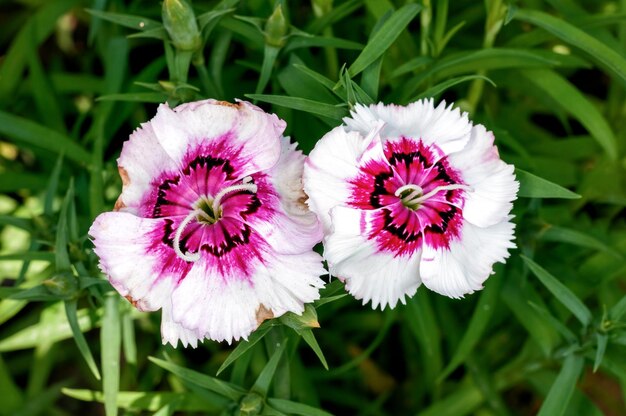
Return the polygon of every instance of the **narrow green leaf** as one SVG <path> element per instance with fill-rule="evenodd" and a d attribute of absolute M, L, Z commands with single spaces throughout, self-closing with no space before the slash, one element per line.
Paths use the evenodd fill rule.
<path fill-rule="evenodd" d="M 302 48 L 321 47 L 333 47 L 338 49 L 359 50 L 363 48 L 362 44 L 357 42 L 333 37 L 311 36 L 299 36 L 289 41 L 289 42 L 285 47 L 285 52 L 287 53 L 296 49 Z"/>
<path fill-rule="evenodd" d="M 596 339 L 597 343 L 596 348 L 596 353 L 594 361 L 593 372 L 596 372 L 601 364 L 605 354 L 608 341 L 608 334 L 596 333 Z"/>
<path fill-rule="evenodd" d="M 243 341 L 239 343 L 235 349 L 231 352 L 223 363 L 217 371 L 216 375 L 220 375 L 223 371 L 260 341 L 268 332 L 273 327 L 266 322 L 249 336 L 247 341 Z"/>
<path fill-rule="evenodd" d="M 302 98 L 285 96 L 273 95 L 251 94 L 246 94 L 245 96 L 251 99 L 298 110 L 333 119 L 340 120 L 349 114 L 345 107 L 328 104 Z"/>
<path fill-rule="evenodd" d="M 0 134 L 5 135 L 19 144 L 24 144 L 34 146 L 60 154 L 64 154 L 73 161 L 83 166 L 86 161 L 90 160 L 90 154 L 81 146 L 72 139 L 56 131 L 38 124 L 30 120 L 0 111 Z"/>
<path fill-rule="evenodd" d="M 134 411 L 143 410 L 153 412 L 157 411 L 164 406 L 170 403 L 179 403 L 176 410 L 183 411 L 189 411 L 206 413 L 211 412 L 219 413 L 223 406 L 212 406 L 194 394 L 186 392 L 146 392 L 120 391 L 117 400 L 117 407 Z M 62 392 L 69 397 L 83 401 L 104 403 L 104 398 L 102 392 L 83 389 L 75 389 L 63 388 Z"/>
<path fill-rule="evenodd" d="M 162 27 L 162 23 L 145 17 L 104 11 L 90 9 L 86 9 L 87 12 L 96 17 L 133 29 L 144 31 L 156 29 Z"/>
<path fill-rule="evenodd" d="M 100 373 L 89 348 L 89 346 L 79 325 L 77 314 L 77 300 L 69 300 L 65 302 L 65 308 L 67 320 L 71 329 L 75 341 L 80 352 L 92 373 L 97 380 L 101 379 Z"/>
<path fill-rule="evenodd" d="M 280 48 L 267 44 L 266 43 L 264 50 L 264 56 L 258 81 L 255 92 L 256 94 L 260 94 L 264 91 L 266 86 L 269 81 L 273 68 L 280 50 Z"/>
<path fill-rule="evenodd" d="M 121 93 L 109 94 L 100 96 L 95 100 L 100 101 L 114 101 L 135 102 L 158 103 L 162 103 L 166 101 L 168 97 L 167 93 L 159 92 L 132 92 L 128 93 Z"/>
<path fill-rule="evenodd" d="M 55 267 L 58 272 L 69 271 L 71 270 L 71 262 L 69 256 L 68 245 L 69 227 L 69 223 L 68 219 L 70 210 L 69 209 L 70 203 L 74 196 L 73 181 L 71 181 L 64 199 L 59 216 L 59 218 L 56 232 L 55 249 Z"/>
<path fill-rule="evenodd" d="M 25 218 L 21 218 L 10 215 L 0 215 L 0 225 L 8 225 L 30 232 L 32 232 L 31 220 Z"/>
<path fill-rule="evenodd" d="M 137 349 L 135 337 L 135 330 L 133 320 L 129 310 L 125 310 L 122 315 L 122 342 L 124 354 L 125 361 L 130 365 L 135 366 L 137 363 Z"/>
<path fill-rule="evenodd" d="M 538 413 L 538 416 L 560 416 L 564 414 L 568 404 L 574 392 L 575 387 L 583 368 L 584 361 L 583 357 L 575 354 L 571 354 L 565 358 L 563 366 L 552 386 L 543 404 Z"/>
<path fill-rule="evenodd" d="M 105 297 L 101 334 L 101 359 L 103 378 L 103 388 L 105 412 L 106 416 L 113 416 L 117 415 L 117 395 L 119 390 L 120 366 L 121 330 L 119 307 L 119 296 L 115 293 L 111 293 Z"/>
<path fill-rule="evenodd" d="M 291 415 L 314 416 L 332 416 L 332 414 L 317 408 L 304 404 L 288 400 L 279 399 L 275 398 L 268 398 L 267 403 L 275 409 L 283 413 Z"/>
<path fill-rule="evenodd" d="M 555 317 L 546 309 L 538 305 L 533 302 L 528 302 L 533 309 L 538 312 L 545 322 L 549 324 L 559 333 L 563 336 L 566 341 L 572 345 L 576 344 L 577 338 L 574 334 L 565 324 Z"/>
<path fill-rule="evenodd" d="M 574 314 L 577 318 L 584 326 L 588 326 L 592 320 L 591 312 L 573 292 L 548 272 L 528 257 L 522 255 L 521 257 L 533 273 L 538 277 L 541 282 L 567 309 Z"/>
<path fill-rule="evenodd" d="M 294 67 L 301 71 L 325 87 L 329 90 L 332 91 L 335 85 L 333 81 L 319 73 L 309 68 L 302 64 L 294 64 Z"/>
<path fill-rule="evenodd" d="M 43 285 L 39 285 L 34 287 L 26 289 L 10 295 L 8 298 L 18 300 L 41 301 L 54 301 L 63 299 L 61 296 L 53 294 Z"/>
<path fill-rule="evenodd" d="M 60 154 L 57 159 L 55 166 L 52 171 L 50 175 L 46 192 L 44 199 L 44 214 L 49 216 L 53 216 L 53 207 L 54 199 L 57 193 L 60 177 L 61 172 L 63 165 L 63 154 Z"/>
<path fill-rule="evenodd" d="M 602 241 L 591 235 L 577 230 L 551 225 L 540 233 L 541 240 L 561 242 L 577 245 L 577 246 L 589 248 L 610 253 L 617 257 L 621 257 L 621 254 L 611 247 Z"/>
<path fill-rule="evenodd" d="M 55 253 L 51 252 L 26 252 L 22 253 L 14 253 L 10 254 L 0 255 L 0 260 L 3 261 L 13 260 L 26 261 L 31 261 L 35 260 L 53 262 L 55 259 Z"/>
<path fill-rule="evenodd" d="M 516 179 L 520 182 L 520 186 L 518 194 L 519 197 L 536 198 L 553 198 L 576 199 L 582 198 L 581 196 L 573 192 L 554 183 L 530 173 L 517 168 L 515 169 Z"/>
<path fill-rule="evenodd" d="M 409 101 L 416 101 L 423 98 L 435 97 L 444 92 L 448 89 L 458 84 L 469 81 L 477 79 L 481 79 L 490 83 L 494 88 L 496 85 L 492 80 L 485 76 L 479 75 L 470 75 L 449 79 L 447 80 L 427 89 L 427 90 L 413 98 Z"/>
<path fill-rule="evenodd" d="M 333 7 L 331 11 L 315 20 L 308 26 L 306 31 L 313 34 L 321 32 L 325 28 L 334 23 L 350 15 L 361 6 L 362 0 L 349 0 L 335 7 Z"/>
<path fill-rule="evenodd" d="M 569 113 L 579 121 L 597 141 L 607 154 L 611 160 L 616 160 L 618 155 L 617 145 L 617 141 L 607 121 L 596 107 L 577 88 L 564 78 L 555 72 L 550 70 L 524 70 L 519 72 L 523 75 L 523 77 L 540 89 L 543 93 L 552 98 L 553 102 L 557 103 L 561 108 Z"/>
<path fill-rule="evenodd" d="M 40 339 L 45 338 L 48 342 L 53 343 L 67 339 L 72 338 L 73 332 L 68 321 L 61 310 L 62 305 L 58 302 L 47 307 L 49 309 L 55 309 L 54 316 L 58 319 L 54 322 L 41 322 L 27 327 L 13 334 L 6 337 L 0 341 L 0 352 L 7 351 L 12 351 L 36 347 L 39 343 Z M 85 332 L 100 325 L 100 319 L 102 315 L 102 310 L 98 309 L 94 311 L 90 311 L 86 309 L 82 309 L 77 312 L 78 324 L 80 331 Z M 4 300 L 0 303 L 2 307 L 1 321 L 15 312 L 15 309 L 20 310 L 25 305 L 20 301 Z"/>
<path fill-rule="evenodd" d="M 170 362 L 153 357 L 148 357 L 150 361 L 179 377 L 184 380 L 209 390 L 237 402 L 246 392 L 239 387 L 232 384 L 183 367 Z"/>
<path fill-rule="evenodd" d="M 269 388 L 279 363 L 281 357 L 286 348 L 288 341 L 287 337 L 275 346 L 276 348 L 270 359 L 261 372 L 254 384 L 250 390 L 257 393 L 263 397 L 267 396 Z"/>
<path fill-rule="evenodd" d="M 464 335 L 449 363 L 437 380 L 441 381 L 448 377 L 455 369 L 467 359 L 476 345 L 482 338 L 485 330 L 495 311 L 496 303 L 499 296 L 502 283 L 501 275 L 497 274 L 489 279 L 482 293 L 470 320 Z"/>
<path fill-rule="evenodd" d="M 626 296 L 624 296 L 621 300 L 610 309 L 609 314 L 610 318 L 614 320 L 620 320 L 626 313 Z"/>
<path fill-rule="evenodd" d="M 327 362 L 323 353 L 311 329 L 304 329 L 299 331 L 300 334 L 304 340 L 310 347 L 313 350 L 324 367 L 327 371 L 329 368 Z"/>
<path fill-rule="evenodd" d="M 412 72 L 429 64 L 433 63 L 433 58 L 428 56 L 420 56 L 411 59 L 402 64 L 396 68 L 392 71 L 389 77 L 394 78 Z"/>
<path fill-rule="evenodd" d="M 353 78 L 375 61 L 389 48 L 411 21 L 415 18 L 422 8 L 422 5 L 412 4 L 407 4 L 392 14 L 378 31 L 367 44 L 361 53 L 348 69 L 348 71 Z"/>
<path fill-rule="evenodd" d="M 588 54 L 593 58 L 603 67 L 615 75 L 626 86 L 626 60 L 617 52 L 606 45 L 602 42 L 573 25 L 563 20 L 537 10 L 529 10 L 519 9 L 513 18 L 534 24 L 540 27 L 558 37 L 567 43 L 583 51 Z"/>

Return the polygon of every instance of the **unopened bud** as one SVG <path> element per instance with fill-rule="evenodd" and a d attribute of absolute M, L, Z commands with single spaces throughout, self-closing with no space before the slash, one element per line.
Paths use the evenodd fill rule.
<path fill-rule="evenodd" d="M 267 21 L 265 27 L 265 40 L 268 45 L 276 47 L 282 47 L 285 42 L 285 36 L 287 33 L 288 25 L 282 10 L 282 6 L 279 4 Z"/>
<path fill-rule="evenodd" d="M 242 399 L 240 403 L 239 414 L 242 416 L 253 416 L 260 415 L 263 408 L 263 398 L 259 394 L 255 393 L 249 393 Z"/>
<path fill-rule="evenodd" d="M 195 15 L 191 6 L 186 0 L 164 0 L 162 11 L 162 18 L 164 26 L 170 37 L 173 44 L 177 49 L 185 51 L 197 51 L 201 46 L 201 38 Z"/>
<path fill-rule="evenodd" d="M 290 312 L 283 315 L 279 318 L 282 323 L 297 331 L 304 329 L 317 328 L 321 327 L 317 319 L 317 313 L 315 309 L 311 304 L 307 304 L 302 314 L 300 315 Z"/>
<path fill-rule="evenodd" d="M 55 295 L 65 298 L 71 298 L 77 293 L 78 289 L 78 283 L 76 278 L 73 274 L 68 272 L 64 272 L 56 275 L 51 278 L 46 280 L 42 282 L 42 285 L 47 288 L 49 292 Z"/>

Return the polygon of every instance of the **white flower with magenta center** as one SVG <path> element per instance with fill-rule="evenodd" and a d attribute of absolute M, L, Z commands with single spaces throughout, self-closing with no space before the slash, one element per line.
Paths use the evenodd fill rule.
<path fill-rule="evenodd" d="M 325 228 L 324 253 L 332 274 L 345 281 L 347 290 L 364 303 L 372 301 L 372 308 L 395 307 L 399 299 L 403 304 L 406 296 L 412 296 L 421 284 L 438 293 L 455 298 L 479 290 L 492 271 L 494 262 L 504 262 L 513 245 L 514 229 L 510 214 L 519 185 L 514 176 L 514 169 L 499 158 L 493 135 L 481 125 L 473 125 L 464 113 L 441 104 L 435 108 L 432 100 L 422 100 L 406 106 L 388 105 L 357 106 L 345 123 L 326 134 L 318 143 L 305 164 L 304 185 L 311 210 L 318 214 Z"/>
<path fill-rule="evenodd" d="M 114 212 L 104 213 L 97 217 L 90 230 L 102 270 L 116 289 L 142 311 L 162 310 L 162 342 L 196 346 L 198 341 L 207 338 L 219 341 L 246 338 L 265 319 L 279 316 L 287 312 L 302 313 L 305 304 L 319 298 L 319 289 L 324 284 L 319 278 L 324 272 L 319 255 L 311 250 L 322 238 L 322 228 L 317 219 L 302 202 L 305 197 L 300 186 L 304 157 L 282 134 L 286 125 L 283 121 L 246 102 L 235 104 L 207 100 L 178 106 L 173 109 L 161 104 L 155 117 L 133 133 L 124 146 L 118 163 L 124 186 Z"/>

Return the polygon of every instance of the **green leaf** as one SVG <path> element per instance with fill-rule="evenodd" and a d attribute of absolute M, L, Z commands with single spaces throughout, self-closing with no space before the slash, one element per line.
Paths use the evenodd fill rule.
<path fill-rule="evenodd" d="M 266 397 L 271 383 L 279 363 L 279 361 L 286 348 L 288 341 L 287 337 L 275 345 L 276 348 L 272 356 L 263 369 L 254 384 L 250 390 L 252 392 L 258 393 L 261 397 Z"/>
<path fill-rule="evenodd" d="M 26 289 L 10 295 L 8 298 L 18 300 L 41 301 L 56 301 L 62 299 L 62 297 L 58 295 L 52 294 L 44 285 L 39 285 L 34 287 Z"/>
<path fill-rule="evenodd" d="M 245 391 L 239 387 L 230 383 L 206 375 L 193 370 L 188 369 L 170 362 L 153 357 L 148 357 L 150 361 L 179 377 L 184 380 L 209 390 L 234 401 L 237 401 L 245 395 Z"/>
<path fill-rule="evenodd" d="M 554 71 L 548 70 L 522 70 L 521 73 L 523 77 L 540 89 L 543 93 L 552 98 L 552 101 L 569 113 L 579 121 L 597 141 L 607 154 L 612 161 L 616 160 L 618 155 L 617 145 L 617 141 L 608 123 L 597 108 L 572 84 Z"/>
<path fill-rule="evenodd" d="M 359 50 L 363 48 L 362 44 L 357 42 L 333 37 L 311 36 L 299 36 L 289 41 L 289 42 L 285 47 L 285 52 L 289 52 L 300 48 L 323 47 L 332 47 L 340 49 L 355 50 Z"/>
<path fill-rule="evenodd" d="M 595 237 L 586 233 L 577 230 L 551 225 L 540 233 L 540 239 L 547 241 L 552 241 L 568 243 L 583 247 L 589 248 L 610 253 L 619 258 L 622 257 L 620 253 Z"/>
<path fill-rule="evenodd" d="M 0 255 L 0 261 L 16 260 L 23 261 L 32 261 L 34 260 L 52 262 L 55 260 L 55 253 L 51 252 L 25 252 L 23 253 L 14 253 L 10 254 Z"/>
<path fill-rule="evenodd" d="M 73 337 L 80 352 L 92 373 L 97 380 L 101 379 L 100 373 L 89 348 L 89 346 L 79 325 L 77 314 L 77 300 L 70 300 L 65 302 L 65 308 L 67 320 L 72 331 Z"/>
<path fill-rule="evenodd" d="M 227 368 L 236 360 L 248 351 L 262 339 L 268 332 L 272 327 L 269 322 L 265 322 L 256 330 L 249 336 L 247 341 L 243 341 L 239 343 L 235 349 L 231 352 L 223 363 L 217 371 L 216 375 L 219 375 Z"/>
<path fill-rule="evenodd" d="M 58 319 L 54 322 L 41 322 L 27 327 L 13 334 L 6 337 L 0 341 L 0 352 L 7 351 L 12 351 L 36 347 L 39 343 L 40 339 L 45 339 L 49 342 L 52 343 L 71 338 L 73 334 L 73 330 L 60 309 L 61 305 L 59 302 L 46 307 L 59 310 L 53 314 Z M 78 325 L 81 332 L 85 332 L 100 325 L 100 320 L 102 313 L 101 308 L 91 313 L 86 309 L 82 309 L 77 312 Z M 15 301 L 2 301 L 7 302 L 18 303 Z"/>
<path fill-rule="evenodd" d="M 218 412 L 224 407 L 220 406 L 212 406 L 194 394 L 186 392 L 146 392 L 120 391 L 117 398 L 117 407 L 134 411 L 142 410 L 155 412 L 167 404 L 175 402 L 180 404 L 176 408 L 180 411 L 203 412 Z M 83 389 L 73 389 L 65 388 L 61 391 L 68 396 L 78 400 L 92 402 L 104 403 L 104 396 L 102 392 Z"/>
<path fill-rule="evenodd" d="M 584 361 L 583 357 L 575 354 L 571 354 L 565 358 L 563 366 L 552 386 L 543 404 L 538 413 L 538 416 L 560 416 L 564 414 L 568 404 L 574 392 L 575 387 L 583 368 Z"/>
<path fill-rule="evenodd" d="M 311 329 L 303 329 L 299 331 L 299 333 L 305 341 L 315 353 L 322 364 L 327 371 L 329 368 L 327 362 L 323 353 Z"/>
<path fill-rule="evenodd" d="M 0 111 L 0 133 L 7 136 L 19 145 L 26 145 L 33 146 L 59 154 L 63 154 L 73 161 L 80 165 L 84 165 L 86 161 L 90 160 L 90 153 L 72 139 L 52 129 L 45 127 L 30 120 Z"/>
<path fill-rule="evenodd" d="M 133 29 L 144 31 L 162 28 L 162 24 L 159 22 L 145 17 L 104 11 L 90 9 L 86 9 L 87 12 L 96 17 Z"/>
<path fill-rule="evenodd" d="M 350 76 L 353 77 L 360 73 L 375 61 L 389 48 L 411 21 L 415 18 L 422 8 L 422 5 L 412 4 L 407 4 L 392 14 L 367 44 L 361 53 L 348 69 Z"/>
<path fill-rule="evenodd" d="M 437 380 L 441 381 L 448 377 L 455 369 L 467 359 L 476 345 L 482 338 L 486 328 L 492 317 L 495 311 L 497 300 L 500 294 L 500 290 L 502 286 L 502 279 L 499 273 L 489 279 L 482 293 L 473 313 L 463 337 L 449 363 Z"/>
<path fill-rule="evenodd" d="M 528 257 L 522 255 L 521 257 L 530 269 L 539 279 L 544 286 L 585 326 L 588 326 L 592 320 L 591 312 L 573 292 L 548 272 Z"/>
<path fill-rule="evenodd" d="M 615 75 L 621 81 L 623 85 L 626 85 L 626 60 L 620 54 L 609 47 L 602 42 L 573 25 L 561 19 L 552 16 L 541 11 L 520 9 L 516 13 L 514 18 L 534 24 L 558 37 L 567 43 L 582 50 L 593 58 L 603 67 Z"/>
<path fill-rule="evenodd" d="M 267 401 L 268 404 L 275 409 L 283 413 L 291 415 L 314 416 L 332 416 L 332 414 L 317 408 L 304 404 L 288 400 L 273 398 L 268 398 Z"/>
<path fill-rule="evenodd" d="M 552 182 L 520 169 L 516 168 L 515 170 L 516 178 L 520 184 L 518 195 L 519 197 L 536 198 L 552 198 L 575 199 L 581 198 L 581 196 Z"/>
<path fill-rule="evenodd" d="M 117 395 L 119 390 L 120 376 L 120 359 L 121 337 L 121 329 L 119 307 L 119 297 L 117 293 L 110 293 L 105 298 L 101 334 L 101 360 L 103 376 L 103 388 L 105 411 L 106 416 L 113 416 L 117 415 Z"/>
<path fill-rule="evenodd" d="M 44 200 L 44 214 L 48 216 L 53 216 L 53 207 L 54 199 L 56 196 L 58 188 L 61 172 L 63 165 L 63 154 L 60 154 L 57 159 L 55 166 L 52 171 L 48 183 Z"/>
<path fill-rule="evenodd" d="M 71 181 L 64 199 L 59 216 L 59 218 L 56 232 L 55 249 L 55 267 L 58 272 L 71 271 L 71 262 L 69 256 L 68 246 L 69 226 L 69 221 L 70 211 L 69 207 L 74 195 L 73 181 Z"/>
<path fill-rule="evenodd" d="M 317 115 L 337 120 L 338 121 L 349 114 L 345 107 L 328 104 L 302 98 L 285 96 L 273 95 L 251 94 L 246 94 L 245 96 L 251 99 L 306 112 Z"/>
<path fill-rule="evenodd" d="M 601 364 L 605 354 L 608 341 L 608 334 L 596 333 L 596 339 L 597 343 L 596 348 L 596 353 L 594 361 L 593 372 L 596 372 Z"/>
<path fill-rule="evenodd" d="M 577 343 L 577 339 L 573 332 L 562 322 L 551 314 L 548 310 L 538 305 L 533 302 L 529 301 L 529 305 L 535 310 L 536 310 L 546 323 L 550 324 L 558 333 L 560 333 L 569 344 L 574 345 Z"/>
<path fill-rule="evenodd" d="M 610 309 L 609 314 L 610 318 L 614 320 L 620 320 L 626 313 L 626 296 L 623 296 L 620 301 L 616 304 Z"/>
<path fill-rule="evenodd" d="M 481 79 L 489 82 L 492 86 L 496 87 L 496 84 L 492 80 L 485 76 L 479 75 L 468 75 L 465 76 L 449 79 L 434 86 L 427 89 L 427 90 L 413 98 L 409 101 L 416 101 L 423 98 L 435 97 L 444 92 L 448 89 L 458 84 L 469 81 L 477 79 Z"/>
<path fill-rule="evenodd" d="M 112 101 L 135 102 L 158 103 L 162 103 L 166 101 L 168 97 L 167 93 L 161 92 L 132 92 L 128 93 L 121 93 L 109 94 L 100 96 L 95 100 L 100 101 Z"/>

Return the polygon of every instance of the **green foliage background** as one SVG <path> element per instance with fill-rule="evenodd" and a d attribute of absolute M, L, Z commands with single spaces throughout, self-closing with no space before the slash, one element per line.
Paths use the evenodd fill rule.
<path fill-rule="evenodd" d="M 193 3 L 202 40 L 188 51 L 173 43 L 161 22 L 161 3 L 147 0 L 0 0 L 0 296 L 0 415 L 156 414 L 445 415 L 620 415 L 626 407 L 626 231 L 624 209 L 626 202 L 626 0 L 528 0 L 509 3 L 501 0 L 437 0 L 201 1 Z M 420 289 L 407 305 L 376 312 L 345 295 L 341 283 L 334 278 L 303 320 L 291 315 L 267 322 L 246 341 L 233 345 L 206 342 L 195 350 L 161 346 L 158 313 L 141 314 L 119 297 L 99 271 L 86 233 L 96 214 L 111 209 L 121 187 L 115 160 L 130 131 L 153 116 L 158 102 L 178 103 L 205 97 L 254 100 L 287 121 L 289 133 L 306 152 L 358 102 L 404 103 L 428 96 L 453 101 L 494 132 L 503 159 L 516 165 L 522 189 L 514 207 L 518 246 L 505 266 L 499 265 L 483 291 L 456 301 Z M 321 329 L 310 328 L 317 318 Z"/>

